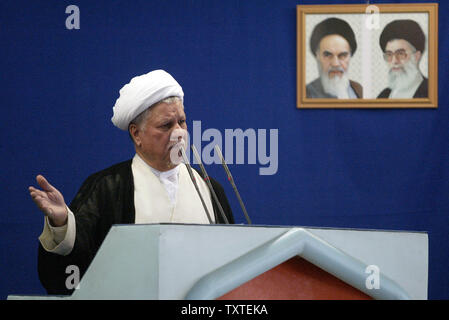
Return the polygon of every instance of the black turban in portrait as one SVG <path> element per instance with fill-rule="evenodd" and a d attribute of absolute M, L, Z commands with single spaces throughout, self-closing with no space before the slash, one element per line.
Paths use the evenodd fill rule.
<path fill-rule="evenodd" d="M 324 20 L 315 26 L 310 39 L 310 48 L 314 56 L 322 38 L 329 35 L 339 35 L 346 39 L 350 46 L 351 50 L 351 55 L 353 55 L 357 48 L 357 43 L 355 38 L 355 34 L 350 26 L 346 21 L 336 18 L 329 18 Z"/>
<path fill-rule="evenodd" d="M 385 49 L 388 42 L 395 39 L 402 39 L 407 41 L 415 47 L 417 51 L 423 52 L 425 48 L 425 36 L 422 29 L 416 21 L 410 20 L 395 20 L 387 25 L 382 32 L 380 38 L 379 43 L 381 48 L 385 53 Z"/>

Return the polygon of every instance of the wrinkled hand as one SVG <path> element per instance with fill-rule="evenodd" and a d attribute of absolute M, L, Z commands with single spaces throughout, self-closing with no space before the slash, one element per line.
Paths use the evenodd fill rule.
<path fill-rule="evenodd" d="M 46 180 L 41 174 L 36 177 L 37 182 L 42 189 L 42 190 L 37 189 L 31 186 L 29 188 L 30 195 L 37 206 L 49 219 L 51 224 L 56 227 L 65 225 L 67 221 L 68 212 L 67 211 L 67 207 L 63 197 L 61 193 Z"/>

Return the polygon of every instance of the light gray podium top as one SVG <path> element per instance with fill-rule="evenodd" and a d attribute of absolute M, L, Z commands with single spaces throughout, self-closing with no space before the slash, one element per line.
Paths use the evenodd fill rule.
<path fill-rule="evenodd" d="M 167 224 L 134 224 L 130 225 L 114 225 L 111 229 L 75 292 L 69 297 L 9 295 L 9 299 L 215 299 L 264 272 L 295 256 L 300 256 L 375 299 L 427 299 L 428 269 L 428 233 L 418 232 L 271 226 Z M 368 286 L 367 279 L 375 270 L 379 271 L 379 288 Z"/>

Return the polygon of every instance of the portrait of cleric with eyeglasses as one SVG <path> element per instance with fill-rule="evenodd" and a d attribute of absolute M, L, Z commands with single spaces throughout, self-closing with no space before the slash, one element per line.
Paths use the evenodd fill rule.
<path fill-rule="evenodd" d="M 408 20 L 395 20 L 386 25 L 379 38 L 379 42 L 385 62 L 388 68 L 388 87 L 381 91 L 377 98 L 403 99 L 418 98 L 428 98 L 428 79 L 424 77 L 419 68 L 419 65 L 425 48 L 426 38 L 423 31 L 416 21 Z"/>

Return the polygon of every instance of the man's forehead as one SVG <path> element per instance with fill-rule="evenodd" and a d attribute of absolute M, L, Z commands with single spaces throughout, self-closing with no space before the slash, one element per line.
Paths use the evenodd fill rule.
<path fill-rule="evenodd" d="M 183 105 L 180 101 L 174 101 L 176 102 L 168 103 L 160 103 L 152 107 L 153 110 L 151 110 L 151 116 L 154 118 L 162 119 L 166 118 L 170 118 L 176 115 L 185 115 Z"/>
<path fill-rule="evenodd" d="M 406 40 L 402 39 L 392 39 L 394 40 L 390 40 L 386 45 L 385 50 L 388 51 L 394 51 L 402 49 L 407 50 L 411 50 L 412 48 L 411 44 Z"/>
<path fill-rule="evenodd" d="M 350 52 L 350 47 L 348 41 L 340 35 L 334 35 L 336 34 L 332 35 L 329 35 L 321 39 L 320 44 L 320 50 L 321 52 L 325 51 L 329 51 L 329 52 L 338 54 L 339 53 L 346 52 Z"/>

